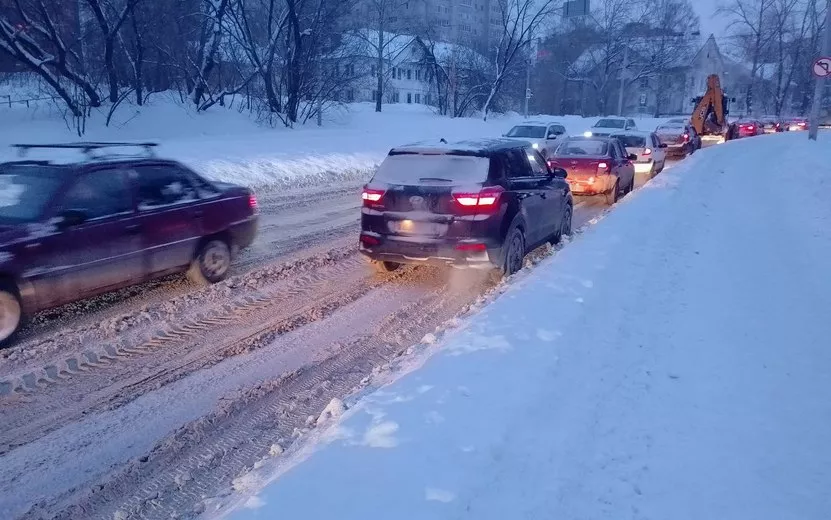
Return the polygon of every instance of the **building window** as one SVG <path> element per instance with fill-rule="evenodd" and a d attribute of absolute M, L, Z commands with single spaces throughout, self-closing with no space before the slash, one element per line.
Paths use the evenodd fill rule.
<path fill-rule="evenodd" d="M 407 69 L 407 80 L 411 80 L 412 78 L 412 71 L 411 69 Z"/>
<path fill-rule="evenodd" d="M 421 81 L 422 77 L 422 72 L 419 68 L 419 70 L 416 70 L 416 79 L 417 81 Z"/>
<path fill-rule="evenodd" d="M 407 103 L 410 104 L 412 103 L 412 95 L 411 93 L 407 93 Z"/>
<path fill-rule="evenodd" d="M 376 75 L 377 71 L 377 69 L 375 65 L 371 65 L 371 75 L 374 76 Z"/>
<path fill-rule="evenodd" d="M 354 91 L 353 89 L 348 89 L 346 92 L 346 98 L 347 102 L 354 102 L 355 98 Z"/>
<path fill-rule="evenodd" d="M 420 104 L 421 102 L 421 95 L 418 93 L 416 93 L 415 96 L 415 102 L 416 104 Z"/>
<path fill-rule="evenodd" d="M 648 88 L 649 86 L 649 79 L 648 77 L 644 77 L 640 79 L 640 87 L 643 88 Z"/>

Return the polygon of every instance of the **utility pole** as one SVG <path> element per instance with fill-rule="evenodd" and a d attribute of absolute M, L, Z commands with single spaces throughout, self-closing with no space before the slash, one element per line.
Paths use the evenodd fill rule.
<path fill-rule="evenodd" d="M 629 64 L 629 49 L 628 42 L 625 42 L 623 61 L 622 69 L 620 75 L 620 85 L 618 101 L 618 116 L 623 116 L 624 93 L 626 84 L 626 75 Z"/>
<path fill-rule="evenodd" d="M 815 88 L 809 120 L 809 139 L 815 141 L 817 140 L 819 121 L 819 117 L 827 78 L 815 77 Z M 826 18 L 824 32 L 824 42 L 821 56 L 826 57 L 831 56 L 831 0 L 827 0 L 826 11 Z"/>
<path fill-rule="evenodd" d="M 531 87 L 530 89 L 531 81 L 531 59 L 530 56 L 527 62 L 526 73 L 526 87 L 525 92 L 524 111 L 524 115 L 526 119 L 529 117 L 529 103 L 531 96 Z"/>

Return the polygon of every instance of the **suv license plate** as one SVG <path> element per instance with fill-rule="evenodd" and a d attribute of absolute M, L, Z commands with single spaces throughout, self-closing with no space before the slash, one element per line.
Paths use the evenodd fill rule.
<path fill-rule="evenodd" d="M 388 227 L 391 232 L 396 233 L 413 235 L 436 236 L 444 236 L 448 230 L 448 225 L 439 223 L 429 222 L 421 222 L 409 220 L 403 220 L 399 221 L 388 221 Z"/>

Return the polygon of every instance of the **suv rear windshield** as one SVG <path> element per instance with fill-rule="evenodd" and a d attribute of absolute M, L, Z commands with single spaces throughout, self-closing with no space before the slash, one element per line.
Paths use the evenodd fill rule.
<path fill-rule="evenodd" d="M 620 140 L 624 147 L 629 148 L 642 148 L 646 146 L 646 142 L 645 138 L 641 136 L 625 135 L 615 135 L 614 137 Z"/>
<path fill-rule="evenodd" d="M 487 180 L 490 164 L 490 158 L 466 155 L 402 153 L 388 156 L 380 166 L 373 178 L 374 181 L 392 184 L 404 184 L 411 185 L 415 184 L 452 183 L 479 183 Z"/>
<path fill-rule="evenodd" d="M 507 137 L 518 138 L 542 138 L 546 137 L 546 126 L 528 125 L 516 125 L 506 135 Z"/>
<path fill-rule="evenodd" d="M 599 128 L 621 128 L 621 129 L 625 128 L 625 120 L 619 119 L 601 119 L 593 126 Z"/>
<path fill-rule="evenodd" d="M 26 164 L 8 164 L 0 166 L 0 223 L 10 224 L 34 222 L 43 214 L 47 204 L 51 201 L 63 182 L 60 169 L 53 166 Z"/>
<path fill-rule="evenodd" d="M 564 143 L 556 150 L 555 155 L 560 156 L 606 156 L 608 153 L 608 142 L 599 140 L 591 140 L 587 139 L 576 141 L 568 141 Z"/>
<path fill-rule="evenodd" d="M 666 123 L 658 127 L 657 130 L 677 130 L 685 128 L 685 124 L 680 122 L 676 123 L 670 122 L 671 123 Z"/>

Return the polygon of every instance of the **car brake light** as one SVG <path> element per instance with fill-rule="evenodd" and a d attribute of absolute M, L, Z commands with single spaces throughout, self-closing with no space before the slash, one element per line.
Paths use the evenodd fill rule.
<path fill-rule="evenodd" d="M 456 250 L 461 251 L 478 252 L 482 252 L 486 251 L 486 245 L 482 243 L 461 243 L 456 245 Z"/>
<path fill-rule="evenodd" d="M 487 187 L 482 189 L 477 193 L 454 193 L 453 198 L 462 210 L 469 212 L 493 211 L 499 206 L 498 202 L 504 189 L 498 185 L 494 187 Z"/>
<path fill-rule="evenodd" d="M 652 154 L 652 150 L 650 148 L 646 148 L 642 154 L 647 156 Z"/>
<path fill-rule="evenodd" d="M 381 190 L 377 190 L 366 188 L 365 187 L 362 193 L 362 198 L 364 206 L 378 206 L 385 192 Z"/>
<path fill-rule="evenodd" d="M 258 208 L 258 202 L 256 197 L 253 193 L 249 195 L 248 203 L 249 205 L 249 209 L 256 211 Z"/>
<path fill-rule="evenodd" d="M 806 123 L 804 122 L 800 122 L 799 121 L 798 126 L 806 126 Z"/>
<path fill-rule="evenodd" d="M 597 166 L 598 170 L 598 174 L 603 174 L 607 170 L 609 166 L 608 163 L 604 162 L 600 162 Z"/>
<path fill-rule="evenodd" d="M 362 234 L 360 237 L 360 241 L 363 245 L 370 246 L 380 245 L 380 241 L 378 238 L 368 235 Z"/>
<path fill-rule="evenodd" d="M 685 142 L 689 141 L 690 135 L 688 133 L 684 133 L 682 137 Z"/>

